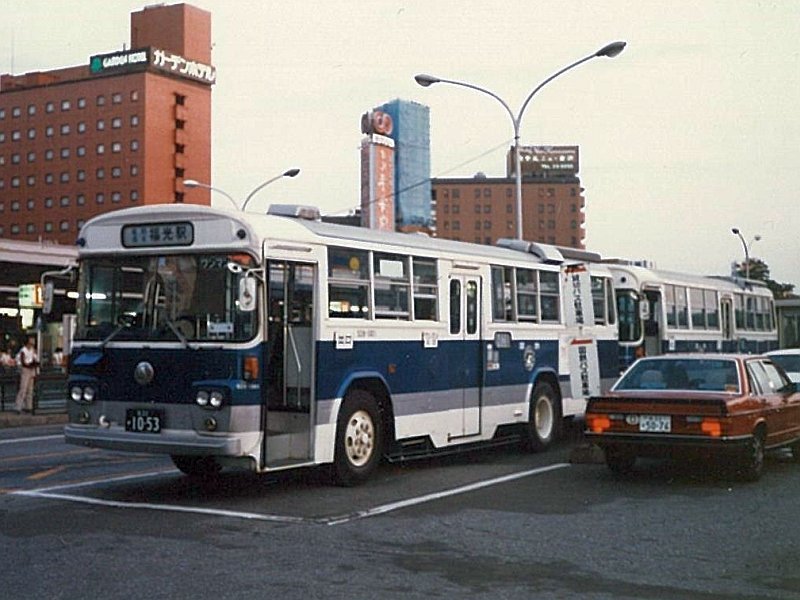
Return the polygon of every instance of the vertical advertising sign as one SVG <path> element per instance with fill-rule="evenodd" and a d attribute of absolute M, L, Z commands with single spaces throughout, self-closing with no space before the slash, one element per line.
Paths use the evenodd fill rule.
<path fill-rule="evenodd" d="M 378 110 L 362 116 L 362 131 L 368 135 L 362 142 L 362 225 L 376 230 L 395 231 L 394 196 L 394 141 L 385 134 L 392 132 L 391 116 Z"/>

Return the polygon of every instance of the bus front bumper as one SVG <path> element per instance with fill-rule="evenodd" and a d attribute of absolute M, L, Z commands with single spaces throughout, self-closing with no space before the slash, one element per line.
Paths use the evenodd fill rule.
<path fill-rule="evenodd" d="M 119 427 L 106 428 L 92 425 L 67 424 L 65 428 L 65 439 L 67 443 L 111 450 L 135 452 L 180 455 L 241 456 L 241 439 L 230 435 L 202 435 L 192 431 L 175 431 L 165 430 L 158 434 L 128 432 Z"/>

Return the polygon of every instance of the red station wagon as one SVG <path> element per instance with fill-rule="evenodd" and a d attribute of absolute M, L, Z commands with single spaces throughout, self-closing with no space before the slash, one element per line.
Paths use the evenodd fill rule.
<path fill-rule="evenodd" d="M 795 460 L 800 460 L 800 395 L 797 384 L 791 383 L 783 370 L 766 357 L 749 355 L 708 355 L 672 354 L 640 359 L 627 370 L 606 396 L 590 398 L 586 413 L 586 437 L 604 450 L 608 467 L 616 473 L 630 472 L 638 456 L 676 458 L 688 454 L 713 453 L 731 456 L 739 473 L 744 479 L 755 480 L 762 474 L 765 450 L 786 446 L 791 447 Z"/>

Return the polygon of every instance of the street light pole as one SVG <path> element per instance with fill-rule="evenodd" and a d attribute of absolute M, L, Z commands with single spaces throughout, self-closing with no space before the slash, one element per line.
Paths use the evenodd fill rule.
<path fill-rule="evenodd" d="M 198 187 L 215 191 L 224 195 L 239 209 L 244 212 L 249 201 L 256 193 L 271 183 L 284 177 L 296 177 L 300 172 L 300 168 L 292 168 L 260 184 L 249 193 L 244 202 L 240 208 L 232 196 L 223 190 L 195 180 L 184 180 L 184 185 L 190 189 Z"/>
<path fill-rule="evenodd" d="M 239 208 L 232 196 L 223 190 L 198 181 L 192 179 L 188 179 L 183 182 L 184 186 L 190 189 L 197 188 L 201 188 L 206 189 L 217 192 L 223 195 L 229 199 L 234 205 L 237 209 Z"/>
<path fill-rule="evenodd" d="M 760 235 L 755 235 L 752 241 L 748 244 L 745 239 L 740 230 L 734 227 L 730 230 L 733 234 L 738 236 L 742 244 L 744 250 L 745 256 L 745 278 L 749 280 L 750 278 L 750 250 L 755 242 L 760 241 L 761 237 Z"/>
<path fill-rule="evenodd" d="M 264 182 L 255 188 L 249 193 L 240 209 L 244 212 L 248 203 L 253 196 L 259 191 L 271 183 L 275 181 L 284 177 L 294 177 L 299 174 L 300 170 L 299 168 L 292 168 Z"/>
<path fill-rule="evenodd" d="M 523 240 L 522 184 L 520 149 L 520 127 L 523 114 L 534 95 L 543 87 L 558 76 L 587 61 L 597 57 L 607 57 L 612 58 L 620 54 L 626 46 L 626 42 L 619 41 L 608 44 L 596 52 L 577 61 L 563 68 L 540 83 L 528 96 L 520 108 L 519 112 L 515 115 L 507 103 L 496 94 L 491 91 L 470 83 L 440 78 L 424 74 L 415 75 L 416 82 L 423 87 L 428 87 L 435 83 L 447 83 L 469 88 L 487 94 L 499 102 L 510 116 L 514 132 L 514 152 L 517 220 L 517 239 Z"/>

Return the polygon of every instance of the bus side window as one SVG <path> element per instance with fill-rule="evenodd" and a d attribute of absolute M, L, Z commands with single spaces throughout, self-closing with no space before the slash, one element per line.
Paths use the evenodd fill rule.
<path fill-rule="evenodd" d="M 461 283 L 457 280 L 452 280 L 450 283 L 450 334 L 458 334 L 461 329 Z"/>

